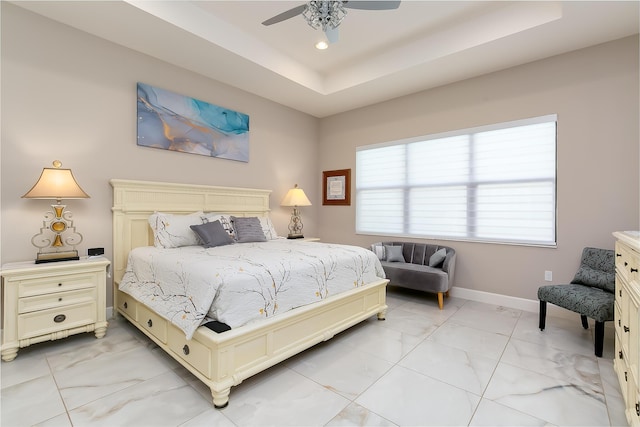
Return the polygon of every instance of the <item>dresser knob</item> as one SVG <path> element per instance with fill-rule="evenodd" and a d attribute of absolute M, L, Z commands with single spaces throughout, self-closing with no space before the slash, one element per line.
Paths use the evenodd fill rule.
<path fill-rule="evenodd" d="M 623 359 L 623 355 L 622 351 L 619 351 L 619 359 Z"/>
<path fill-rule="evenodd" d="M 189 355 L 190 351 L 189 346 L 185 344 L 182 350 L 185 355 Z"/>
<path fill-rule="evenodd" d="M 149 327 L 152 327 L 153 324 L 151 319 L 149 319 L 147 323 Z"/>
<path fill-rule="evenodd" d="M 622 297 L 622 292 L 623 291 L 619 290 L 619 296 Z"/>
<path fill-rule="evenodd" d="M 53 319 L 55 323 L 59 323 L 63 322 L 66 318 L 66 315 L 62 314 L 58 314 L 60 315 L 56 315 Z"/>
<path fill-rule="evenodd" d="M 616 253 L 616 257 L 618 257 L 623 256 L 619 253 Z"/>
<path fill-rule="evenodd" d="M 624 328 L 623 326 L 624 332 L 629 332 L 629 328 L 628 326 L 624 326 Z"/>
<path fill-rule="evenodd" d="M 633 269 L 635 268 L 631 268 L 630 271 L 631 273 L 638 272 L 638 269 L 637 268 Z"/>
<path fill-rule="evenodd" d="M 58 283 L 58 286 L 61 287 L 62 285 L 62 283 Z"/>
<path fill-rule="evenodd" d="M 636 403 L 635 407 L 637 416 L 640 416 L 640 403 Z"/>
<path fill-rule="evenodd" d="M 624 373 L 625 381 L 625 382 L 628 381 L 627 374 L 626 370 Z"/>
<path fill-rule="evenodd" d="M 125 301 L 123 305 L 124 309 L 127 309 L 128 307 L 127 301 L 126 303 Z"/>
<path fill-rule="evenodd" d="M 60 297 L 59 299 L 58 297 L 58 300 L 59 302 L 63 300 L 64 299 Z"/>

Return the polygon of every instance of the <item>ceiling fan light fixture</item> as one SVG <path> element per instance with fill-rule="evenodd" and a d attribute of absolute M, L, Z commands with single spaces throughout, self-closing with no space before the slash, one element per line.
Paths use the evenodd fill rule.
<path fill-rule="evenodd" d="M 308 2 L 302 14 L 304 18 L 311 27 L 315 29 L 321 29 L 325 31 L 332 28 L 337 28 L 345 17 L 347 13 L 342 0 L 328 1 L 313 0 Z"/>

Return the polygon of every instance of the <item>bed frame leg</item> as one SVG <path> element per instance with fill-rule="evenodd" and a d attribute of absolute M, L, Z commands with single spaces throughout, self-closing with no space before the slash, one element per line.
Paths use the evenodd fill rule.
<path fill-rule="evenodd" d="M 224 408 L 228 405 L 229 401 L 230 387 L 221 391 L 215 391 L 211 388 L 211 392 L 213 399 L 213 404 L 216 409 L 220 409 Z"/>

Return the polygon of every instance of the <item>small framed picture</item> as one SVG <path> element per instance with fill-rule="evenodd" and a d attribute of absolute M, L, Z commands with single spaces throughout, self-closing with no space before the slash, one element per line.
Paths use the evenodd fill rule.
<path fill-rule="evenodd" d="M 351 194 L 350 185 L 350 169 L 342 169 L 344 170 L 324 171 L 323 174 L 323 205 L 350 205 Z"/>

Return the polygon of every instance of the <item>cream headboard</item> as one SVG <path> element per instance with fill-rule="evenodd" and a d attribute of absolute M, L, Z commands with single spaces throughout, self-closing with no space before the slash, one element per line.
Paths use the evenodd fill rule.
<path fill-rule="evenodd" d="M 153 245 L 153 234 L 148 222 L 148 217 L 155 211 L 171 213 L 189 213 L 199 211 L 232 214 L 236 216 L 268 216 L 270 190 L 169 183 L 113 179 L 109 181 L 113 189 L 113 266 L 115 282 L 119 282 L 125 272 L 129 251 L 136 247 Z"/>

